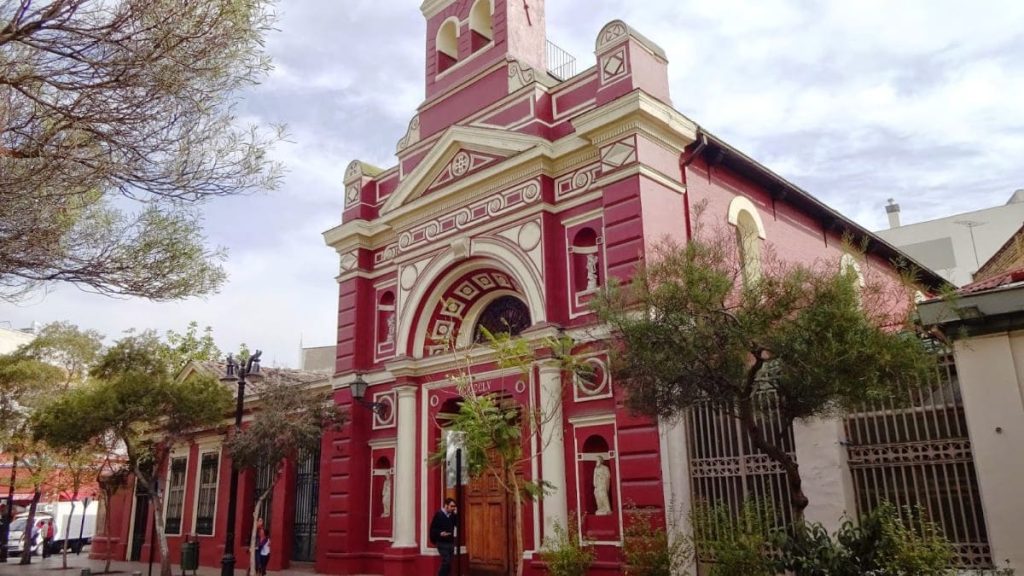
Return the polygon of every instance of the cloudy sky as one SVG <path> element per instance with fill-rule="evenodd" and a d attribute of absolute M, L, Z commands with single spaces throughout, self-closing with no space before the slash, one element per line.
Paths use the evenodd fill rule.
<path fill-rule="evenodd" d="M 990 0 L 980 3 L 928 0 L 720 0 L 716 2 L 669 0 L 547 0 L 548 37 L 578 58 L 580 70 L 593 65 L 593 42 L 602 25 L 619 17 L 664 48 L 669 56 L 673 103 L 681 112 L 872 230 L 885 226 L 884 203 L 891 196 L 902 205 L 904 224 L 1004 203 L 1015 189 L 1024 187 L 1024 1 Z M 296 366 L 300 345 L 331 345 L 335 332 L 337 256 L 322 241 L 321 233 L 340 222 L 343 168 L 355 157 L 383 167 L 393 164 L 394 147 L 423 96 L 424 27 L 417 0 L 279 0 L 279 31 L 267 40 L 277 68 L 265 83 L 247 95 L 240 110 L 257 121 L 288 123 L 291 141 L 274 152 L 289 168 L 284 187 L 273 194 L 219 200 L 206 207 L 209 242 L 229 248 L 230 281 L 217 296 L 169 304 L 110 299 L 60 285 L 16 305 L 0 305 L 0 327 L 65 320 L 99 330 L 114 339 L 129 327 L 182 330 L 190 319 L 212 327 L 222 348 L 233 349 L 241 342 L 263 349 L 267 364 Z"/>

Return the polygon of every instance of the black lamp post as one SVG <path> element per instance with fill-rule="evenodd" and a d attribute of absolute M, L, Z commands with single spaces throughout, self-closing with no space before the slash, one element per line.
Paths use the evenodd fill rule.
<path fill-rule="evenodd" d="M 232 382 L 237 381 L 237 391 L 235 417 L 235 435 L 240 432 L 242 423 L 244 394 L 247 381 L 256 382 L 262 379 L 259 366 L 261 351 L 257 350 L 248 359 L 242 358 L 241 363 L 237 363 L 232 355 L 228 354 L 225 377 L 221 378 L 221 382 Z M 237 497 L 239 474 L 238 468 L 233 464 L 231 470 L 228 506 L 227 511 L 227 526 L 224 553 L 222 560 L 222 576 L 234 576 L 236 560 L 234 553 Z"/>
<path fill-rule="evenodd" d="M 383 418 L 387 406 L 383 403 L 370 401 L 364 398 L 368 385 L 363 378 L 361 374 L 356 374 L 355 378 L 350 385 L 352 397 L 359 404 L 370 409 L 379 417 Z"/>

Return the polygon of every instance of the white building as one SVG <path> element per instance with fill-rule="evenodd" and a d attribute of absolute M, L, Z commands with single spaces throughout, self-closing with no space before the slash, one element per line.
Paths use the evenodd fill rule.
<path fill-rule="evenodd" d="M 912 224 L 900 225 L 900 206 L 891 200 L 887 208 L 890 228 L 876 232 L 880 237 L 902 250 L 921 264 L 938 273 L 957 286 L 962 286 L 971 282 L 974 272 L 1000 249 L 1003 245 L 1024 223 L 1024 188 L 1013 193 L 1005 205 L 992 207 Z"/>
<path fill-rule="evenodd" d="M 8 354 L 14 351 L 21 346 L 30 342 L 37 336 L 32 331 L 26 330 L 19 330 L 0 327 L 0 354 Z"/>

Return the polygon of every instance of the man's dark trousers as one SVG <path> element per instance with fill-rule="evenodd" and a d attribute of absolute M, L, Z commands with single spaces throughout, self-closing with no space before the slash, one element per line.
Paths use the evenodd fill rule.
<path fill-rule="evenodd" d="M 451 572 L 451 568 L 454 552 L 454 545 L 450 543 L 442 543 L 437 545 L 437 549 L 441 559 L 441 563 L 438 572 L 438 576 L 449 576 Z"/>

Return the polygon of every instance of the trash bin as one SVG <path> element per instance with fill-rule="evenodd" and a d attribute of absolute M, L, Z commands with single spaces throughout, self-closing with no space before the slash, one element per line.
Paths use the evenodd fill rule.
<path fill-rule="evenodd" d="M 92 576 L 92 573 L 90 568 L 82 568 L 80 572 L 80 576 Z"/>
<path fill-rule="evenodd" d="M 199 541 L 186 541 L 182 544 L 181 551 L 180 566 L 183 573 L 190 570 L 195 574 L 198 568 L 199 560 Z"/>

